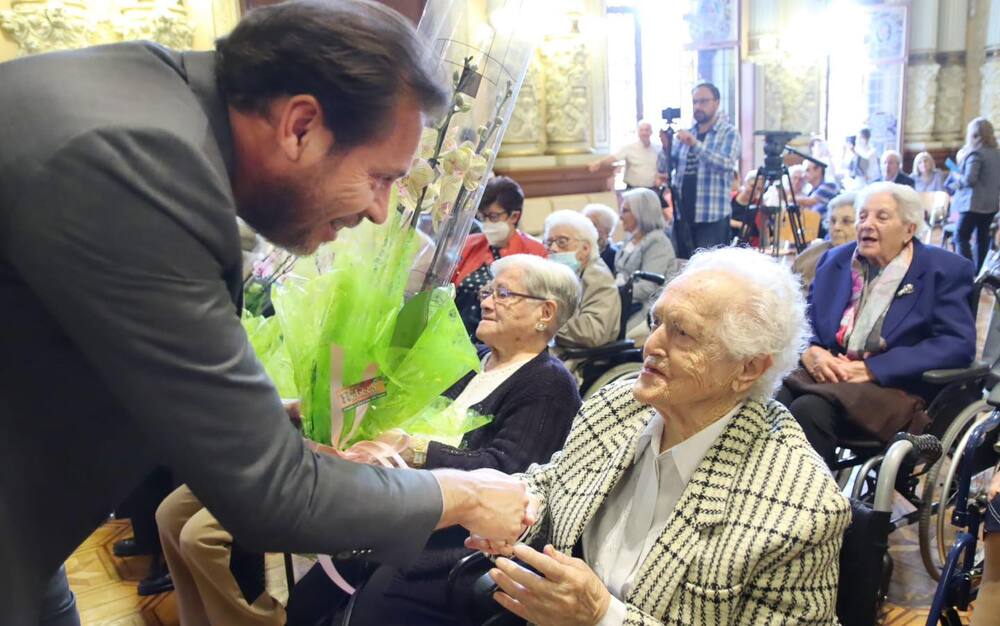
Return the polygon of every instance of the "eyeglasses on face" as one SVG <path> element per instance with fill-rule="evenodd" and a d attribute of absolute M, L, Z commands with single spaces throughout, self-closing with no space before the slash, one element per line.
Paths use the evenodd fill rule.
<path fill-rule="evenodd" d="M 572 241 L 579 241 L 579 238 L 566 236 L 556 236 L 558 237 L 547 238 L 542 242 L 547 249 L 555 246 L 556 249 L 565 250 Z"/>
<path fill-rule="evenodd" d="M 693 105 L 698 106 L 703 106 L 715 101 L 715 98 L 697 98 L 692 100 Z"/>
<path fill-rule="evenodd" d="M 482 221 L 492 222 L 494 223 L 506 220 L 508 213 L 503 211 L 499 212 L 485 212 L 480 214 Z"/>
<path fill-rule="evenodd" d="M 478 291 L 478 295 L 481 302 L 492 296 L 496 302 L 506 303 L 517 297 L 541 301 L 548 299 L 528 294 L 511 291 L 505 287 L 499 286 L 487 285 Z"/>

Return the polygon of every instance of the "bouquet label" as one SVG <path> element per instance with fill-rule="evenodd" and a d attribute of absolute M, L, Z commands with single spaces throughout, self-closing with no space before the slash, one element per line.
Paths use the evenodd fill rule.
<path fill-rule="evenodd" d="M 384 396 L 386 395 L 386 385 L 384 379 L 380 377 L 375 377 L 337 390 L 337 397 L 340 407 L 345 411 Z"/>

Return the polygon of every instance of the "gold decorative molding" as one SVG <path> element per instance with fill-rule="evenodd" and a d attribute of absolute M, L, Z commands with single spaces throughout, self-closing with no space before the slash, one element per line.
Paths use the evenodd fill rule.
<path fill-rule="evenodd" d="M 91 44 L 91 37 L 96 29 L 95 23 L 88 17 L 86 4 L 75 0 L 14 0 L 10 10 L 0 11 L 0 26 L 18 46 L 20 55 L 83 47 Z"/>
<path fill-rule="evenodd" d="M 188 49 L 192 47 L 194 33 L 190 23 L 187 9 L 181 0 L 138 0 L 132 4 L 121 7 L 120 16 L 116 21 L 116 31 L 123 40 L 151 40 L 173 49 Z"/>

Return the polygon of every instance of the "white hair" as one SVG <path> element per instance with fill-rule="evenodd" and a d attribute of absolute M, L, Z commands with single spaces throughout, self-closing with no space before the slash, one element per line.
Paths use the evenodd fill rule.
<path fill-rule="evenodd" d="M 634 188 L 623 193 L 623 207 L 626 202 L 630 210 L 636 218 L 638 230 L 643 234 L 647 234 L 656 230 L 663 230 L 665 226 L 660 200 L 652 190 L 645 188 Z"/>
<path fill-rule="evenodd" d="M 578 239 L 590 245 L 589 261 L 593 261 L 599 258 L 598 233 L 593 223 L 585 216 L 579 212 L 565 209 L 555 211 L 548 216 L 544 223 L 544 239 L 548 239 L 550 230 L 557 226 L 566 226 L 572 229 Z"/>
<path fill-rule="evenodd" d="M 602 204 L 588 204 L 581 211 L 585 216 L 589 217 L 596 216 L 597 220 L 607 229 L 609 236 L 615 229 L 618 223 L 619 217 L 617 212 L 609 206 Z"/>
<path fill-rule="evenodd" d="M 853 192 L 842 192 L 829 201 L 827 205 L 827 211 L 823 218 L 823 224 L 829 229 L 831 219 L 834 212 L 844 206 L 849 206 L 856 215 L 857 206 L 856 201 L 857 197 L 857 193 Z"/>
<path fill-rule="evenodd" d="M 566 266 L 536 255 L 526 254 L 513 254 L 494 261 L 489 267 L 493 277 L 499 277 L 506 269 L 517 268 L 523 272 L 523 287 L 528 294 L 554 301 L 557 306 L 557 327 L 549 329 L 553 336 L 574 314 L 582 296 L 582 287 L 576 274 Z"/>
<path fill-rule="evenodd" d="M 911 187 L 887 181 L 878 181 L 870 184 L 859 190 L 855 205 L 859 214 L 871 196 L 884 193 L 890 194 L 895 202 L 899 216 L 904 224 L 912 224 L 916 226 L 914 236 L 918 237 L 922 235 L 927 226 L 924 220 L 924 209 L 919 194 Z"/>
<path fill-rule="evenodd" d="M 763 401 L 771 398 L 783 379 L 795 368 L 811 334 L 806 317 L 806 304 L 799 279 L 788 267 L 761 253 L 747 248 L 723 247 L 698 252 L 692 256 L 679 275 L 677 279 L 703 272 L 715 272 L 728 274 L 738 279 L 742 289 L 724 310 L 714 331 L 723 349 L 734 359 L 745 359 L 765 355 L 772 357 L 772 364 L 752 386 L 749 392 L 749 397 Z"/>

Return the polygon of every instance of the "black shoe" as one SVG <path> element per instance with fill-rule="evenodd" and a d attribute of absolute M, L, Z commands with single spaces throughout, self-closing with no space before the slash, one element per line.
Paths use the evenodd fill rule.
<path fill-rule="evenodd" d="M 143 546 L 137 543 L 134 537 L 115 542 L 113 548 L 113 553 L 115 557 L 123 558 L 144 555 L 153 555 L 159 552 L 158 548 L 154 547 L 149 547 Z"/>
<path fill-rule="evenodd" d="M 168 572 L 159 576 L 151 575 L 140 582 L 138 586 L 138 596 L 149 596 L 172 591 L 174 587 L 170 573 Z"/>

